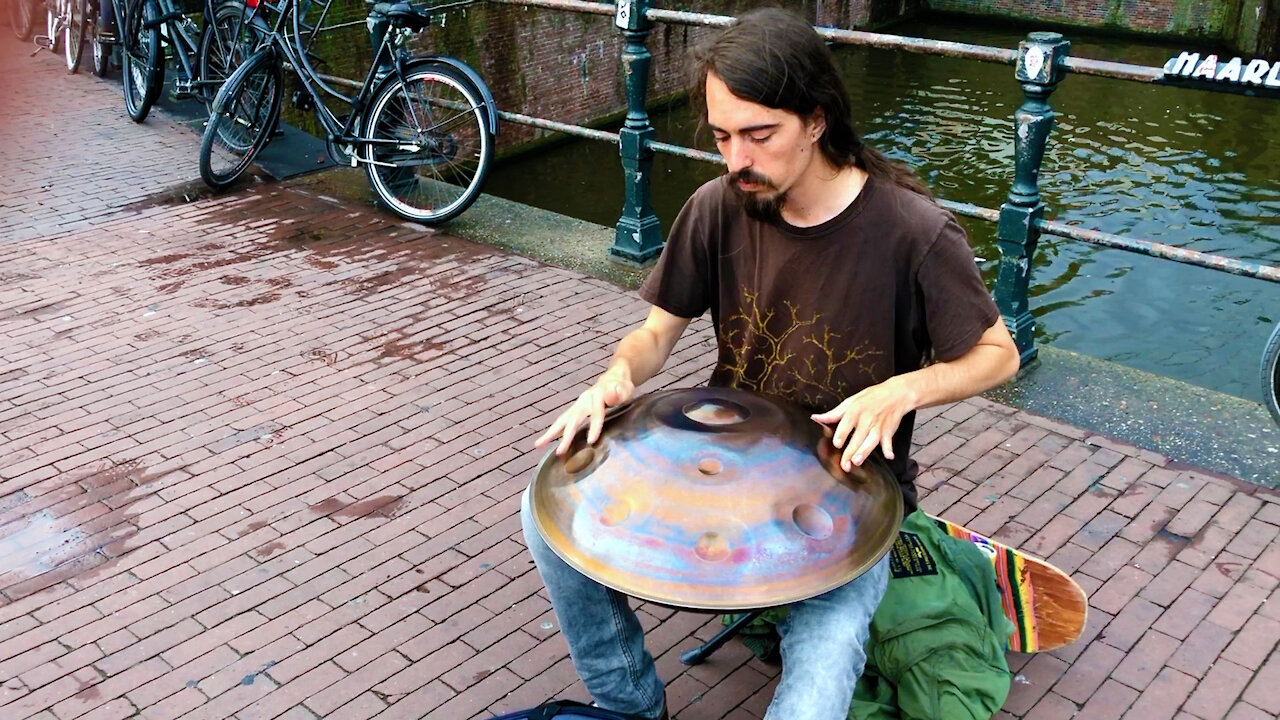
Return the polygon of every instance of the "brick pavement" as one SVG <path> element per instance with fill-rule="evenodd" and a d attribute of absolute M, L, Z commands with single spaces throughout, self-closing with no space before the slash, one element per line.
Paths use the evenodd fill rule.
<path fill-rule="evenodd" d="M 471 718 L 583 693 L 520 535 L 517 500 L 537 457 L 528 448 L 542 424 L 604 366 L 610 346 L 644 311 L 639 300 L 607 283 L 401 223 L 389 216 L 282 185 L 257 185 L 236 194 L 186 203 L 130 203 L 194 176 L 196 136 L 160 116 L 139 127 L 125 119 L 113 87 L 83 75 L 67 79 L 48 56 L 30 59 L 7 36 L 0 41 L 0 72 L 45 83 L 10 91 L 0 132 L 4 237 L 0 247 L 0 634 L 0 718 Z M 923 412 L 917 436 L 925 508 L 1050 558 L 1092 593 L 1086 639 L 1059 652 L 1009 658 L 1017 675 L 1002 718 L 1258 718 L 1280 715 L 1280 548 L 1280 496 L 1052 421 L 979 399 Z M 683 668 L 676 655 L 716 629 L 715 618 L 643 604 L 638 609 L 678 719 L 761 718 L 778 673 L 733 642 L 702 667 Z M 710 366 L 711 328 L 699 320 L 654 386 L 696 385 Z M 11 118 L 13 97 L 43 103 L 21 129 Z M 84 164 L 85 148 L 101 146 L 119 174 Z"/>

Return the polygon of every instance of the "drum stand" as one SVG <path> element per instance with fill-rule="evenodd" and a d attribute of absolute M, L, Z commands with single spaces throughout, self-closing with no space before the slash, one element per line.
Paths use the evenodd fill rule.
<path fill-rule="evenodd" d="M 702 663 L 742 629 L 760 617 L 764 610 L 754 610 L 744 614 L 720 631 L 709 640 L 697 648 L 683 652 L 680 656 L 681 663 L 689 666 L 698 665 Z"/>

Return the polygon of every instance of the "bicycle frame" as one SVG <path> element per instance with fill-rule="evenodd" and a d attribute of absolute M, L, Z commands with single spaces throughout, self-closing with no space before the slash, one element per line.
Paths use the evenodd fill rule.
<path fill-rule="evenodd" d="M 183 76 L 175 81 L 175 88 L 180 94 L 199 95 L 216 82 L 200 78 L 196 60 L 199 54 L 200 33 L 193 22 L 181 11 L 175 0 L 158 0 L 161 15 L 153 21 L 145 24 L 144 27 L 160 32 L 164 43 L 172 48 Z M 123 21 L 130 12 L 137 12 L 144 0 L 98 0 L 98 2 L 110 2 L 113 10 L 112 22 L 114 26 L 115 44 L 122 45 L 125 52 L 130 52 L 131 48 L 125 44 L 129 39 L 130 33 L 123 29 Z M 207 32 L 220 33 L 218 25 L 215 21 L 216 7 L 213 0 L 205 0 L 202 9 Z M 217 41 L 223 46 L 222 38 L 218 34 Z"/>
<path fill-rule="evenodd" d="M 395 139 L 365 138 L 356 131 L 356 124 L 360 119 L 357 112 L 349 113 L 343 121 L 323 102 L 325 94 L 338 99 L 355 109 L 364 109 L 378 85 L 388 72 L 394 72 L 403 83 L 406 61 L 433 57 L 412 58 L 402 49 L 402 38 L 414 33 L 404 29 L 386 28 L 377 44 L 373 60 L 358 93 L 353 97 L 344 94 L 325 83 L 306 58 L 307 47 L 302 46 L 301 22 L 297 6 L 299 0 L 282 0 L 273 10 L 278 11 L 273 28 L 258 13 L 263 3 L 253 7 L 249 20 L 264 36 L 259 48 L 269 43 L 290 65 L 314 104 L 317 117 L 334 143 L 360 146 L 401 144 Z M 377 162 L 351 153 L 352 162 Z M 409 110 L 416 115 L 416 111 L 410 106 Z"/>
<path fill-rule="evenodd" d="M 151 29 L 158 28 L 165 43 L 174 50 L 173 54 L 176 58 L 187 81 L 183 84 L 180 78 L 176 86 L 179 91 L 191 92 L 203 81 L 197 80 L 198 70 L 192 58 L 198 54 L 199 36 L 191 37 L 192 24 L 177 6 L 175 0 L 158 0 L 161 14 L 153 23 L 145 23 L 144 27 Z M 212 5 L 206 0 L 204 10 L 207 23 L 212 23 Z"/>
<path fill-rule="evenodd" d="M 376 195 L 391 211 L 411 221 L 446 222 L 471 205 L 478 197 L 495 148 L 497 116 L 492 94 L 477 73 L 458 59 L 439 55 L 413 55 L 405 40 L 432 25 L 432 11 L 418 7 L 374 2 L 360 22 L 338 17 L 325 26 L 334 0 L 315 0 L 320 6 L 309 6 L 310 0 L 278 0 L 278 4 L 247 0 L 256 48 L 229 79 L 214 101 L 201 144 L 200 171 L 202 179 L 217 191 L 230 187 L 269 142 L 282 106 L 286 64 L 303 89 L 293 93 L 294 105 L 312 110 L 325 131 L 326 149 L 335 162 L 363 168 Z M 312 65 L 311 46 L 324 31 L 367 24 L 373 53 L 362 83 L 349 83 L 358 90 L 352 97 L 331 87 Z"/>
<path fill-rule="evenodd" d="M 390 70 L 403 82 L 406 54 L 397 52 L 400 43 L 394 36 L 406 32 L 391 29 L 383 34 L 374 54 L 374 58 L 356 96 L 347 96 L 327 84 L 307 59 L 307 47 L 302 47 L 301 19 L 297 8 L 298 0 L 283 0 L 271 10 L 276 10 L 274 27 L 270 27 L 260 13 L 263 3 L 253 6 L 248 21 L 264 35 L 258 47 L 270 44 L 293 68 L 294 72 L 315 105 L 316 116 L 334 142 L 361 145 L 374 145 L 381 142 L 396 145 L 397 141 L 362 137 L 356 133 L 357 113 L 348 113 L 346 120 L 338 118 L 324 101 L 326 94 L 355 108 L 364 108 L 382 77 L 378 70 L 387 70 L 389 60 Z"/>

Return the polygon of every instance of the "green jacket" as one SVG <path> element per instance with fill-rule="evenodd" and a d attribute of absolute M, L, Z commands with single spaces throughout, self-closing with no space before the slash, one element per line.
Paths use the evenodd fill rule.
<path fill-rule="evenodd" d="M 1015 628 L 1002 611 L 994 570 L 988 558 L 971 542 L 950 537 L 936 522 L 918 510 L 907 517 L 891 554 L 891 573 L 886 594 L 872 621 L 867 663 L 848 715 L 849 720 L 944 720 L 989 719 L 999 711 L 1009 692 L 1011 680 L 1005 655 L 1006 641 Z"/>
<path fill-rule="evenodd" d="M 937 523 L 919 510 L 906 517 L 890 557 L 891 571 L 886 593 L 872 620 L 867 662 L 848 714 L 849 720 L 988 720 L 1001 708 L 1009 692 L 1011 679 L 1005 655 L 1006 641 L 1015 628 L 1002 611 L 994 570 L 988 558 L 971 542 L 950 537 Z M 739 634 L 744 643 L 762 658 L 776 654 L 777 636 L 773 626 L 785 616 L 785 608 L 768 611 Z"/>

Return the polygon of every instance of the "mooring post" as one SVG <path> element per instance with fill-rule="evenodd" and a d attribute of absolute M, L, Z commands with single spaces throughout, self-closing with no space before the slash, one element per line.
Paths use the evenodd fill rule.
<path fill-rule="evenodd" d="M 650 178 L 654 152 L 649 145 L 655 134 L 646 111 L 646 99 L 651 57 L 645 44 L 652 25 L 646 14 L 652 0 L 617 0 L 615 24 L 623 33 L 625 41 L 621 56 L 628 106 L 624 127 L 620 131 L 620 153 L 624 174 L 625 200 L 622 214 L 616 225 L 615 241 L 610 250 L 610 257 L 629 263 L 646 265 L 660 255 L 663 245 L 660 224 L 651 206 L 650 193 Z"/>
<path fill-rule="evenodd" d="M 1039 172 L 1055 115 L 1047 100 L 1065 74 L 1064 62 L 1071 44 L 1056 32 L 1033 32 L 1020 44 L 1015 76 L 1024 91 L 1024 101 L 1015 114 L 1015 177 L 1005 203 L 1001 206 L 997 234 L 1001 257 L 995 291 L 996 302 L 1020 352 L 1021 363 L 1024 368 L 1037 357 L 1034 341 L 1034 319 L 1029 310 L 1029 286 L 1032 263 L 1040 234 L 1034 223 L 1043 217 L 1044 207 L 1038 188 Z"/>

